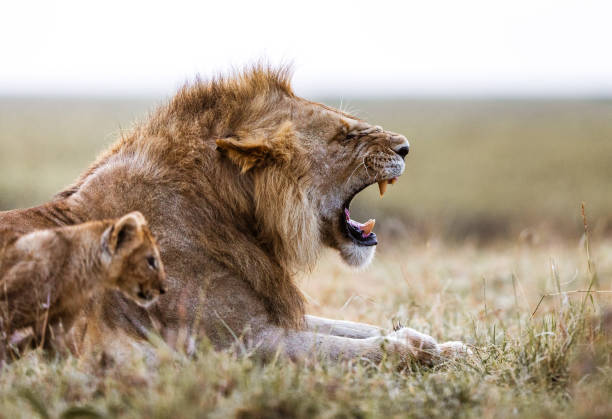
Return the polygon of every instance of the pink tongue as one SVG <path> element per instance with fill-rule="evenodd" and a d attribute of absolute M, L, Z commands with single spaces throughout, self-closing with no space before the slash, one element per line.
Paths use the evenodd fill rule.
<path fill-rule="evenodd" d="M 351 219 L 348 209 L 345 209 L 345 214 L 347 222 L 352 226 L 357 229 L 362 233 L 362 237 L 366 238 L 370 235 L 374 227 L 375 220 L 369 220 L 364 224 L 363 224 Z"/>
<path fill-rule="evenodd" d="M 373 220 L 368 220 L 368 222 L 364 224 L 362 224 L 356 221 L 349 218 L 347 222 L 358 230 L 361 231 L 361 235 L 364 239 L 369 236 L 374 228 L 374 225 L 375 221 Z"/>
<path fill-rule="evenodd" d="M 348 220 L 348 221 L 350 225 L 351 225 L 356 228 L 360 230 L 362 230 L 363 226 L 364 225 L 360 223 L 351 219 Z"/>
<path fill-rule="evenodd" d="M 350 218 L 350 213 L 348 209 L 343 210 L 345 211 L 346 221 L 352 226 L 358 229 L 358 230 L 362 230 L 363 224 L 362 224 Z"/>

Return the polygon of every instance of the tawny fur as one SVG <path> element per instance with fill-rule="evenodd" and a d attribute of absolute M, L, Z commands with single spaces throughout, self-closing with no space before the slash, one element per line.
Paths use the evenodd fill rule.
<path fill-rule="evenodd" d="M 67 332 L 77 317 L 96 295 L 101 295 L 103 289 L 120 290 L 125 295 L 143 304 L 153 302 L 161 292 L 165 292 L 165 274 L 156 243 L 140 213 L 132 213 L 116 220 L 96 221 L 65 227 L 39 230 L 25 234 L 4 234 L 0 254 L 0 330 L 4 339 L 9 339 L 14 331 L 31 327 L 40 343 L 53 337 L 48 335 L 62 330 Z"/>
<path fill-rule="evenodd" d="M 315 345 L 305 318 L 305 301 L 294 280 L 296 272 L 311 267 L 324 246 L 336 248 L 345 262 L 360 267 L 371 260 L 375 248 L 360 246 L 346 234 L 343 205 L 367 185 L 399 176 L 404 170 L 403 156 L 396 150 L 409 144 L 404 137 L 369 124 L 343 112 L 297 97 L 292 91 L 287 70 L 274 71 L 260 66 L 232 76 L 196 82 L 181 89 L 173 99 L 103 154 L 74 184 L 58 195 L 52 202 L 35 208 L 0 213 L 0 223 L 20 232 L 113 217 L 138 209 L 146 216 L 158 240 L 168 275 L 169 293 L 148 311 L 115 294 L 106 294 L 107 305 L 101 320 L 108 329 L 144 337 L 155 323 L 168 343 L 175 346 L 185 333 L 191 343 L 203 333 L 218 347 L 228 347 L 239 335 L 263 352 L 272 353 L 285 344 L 291 353 L 305 353 L 307 345 Z M 341 356 L 333 351 L 356 354 L 350 347 L 355 342 L 322 344 L 332 358 Z M 380 342 L 359 343 L 380 358 Z"/>

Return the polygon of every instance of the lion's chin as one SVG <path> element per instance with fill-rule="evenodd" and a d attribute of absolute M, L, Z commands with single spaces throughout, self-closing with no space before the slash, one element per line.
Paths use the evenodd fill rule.
<path fill-rule="evenodd" d="M 362 269 L 368 266 L 373 259 L 375 252 L 376 246 L 361 246 L 352 242 L 348 243 L 340 244 L 340 254 L 345 263 L 354 268 Z"/>

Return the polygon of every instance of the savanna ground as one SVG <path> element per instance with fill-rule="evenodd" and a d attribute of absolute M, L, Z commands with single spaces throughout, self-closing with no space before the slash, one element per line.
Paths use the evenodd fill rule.
<path fill-rule="evenodd" d="M 443 340 L 462 340 L 472 345 L 473 357 L 430 368 L 417 366 L 398 372 L 388 360 L 377 366 L 360 362 L 294 364 L 281 359 L 266 365 L 249 356 L 215 352 L 203 342 L 194 358 L 158 349 L 159 365 L 151 370 L 137 356 L 129 367 L 113 366 L 86 373 L 76 359 L 48 359 L 37 351 L 10 365 L 0 375 L 0 417 L 241 417 L 466 417 L 612 417 L 612 313 L 606 310 L 612 307 L 612 281 L 612 101 L 484 101 L 384 100 L 363 102 L 351 101 L 347 110 L 408 136 L 412 145 L 406 173 L 381 201 L 372 187 L 354 201 L 351 212 L 359 219 L 376 218 L 380 242 L 376 259 L 368 270 L 356 272 L 344 268 L 334 254 L 326 253 L 314 271 L 303 275 L 301 283 L 313 314 L 390 326 L 399 322 Z M 6 98 L 0 100 L 0 210 L 41 203 L 81 172 L 101 149 L 153 105 L 151 100 Z M 590 235 L 585 236 L 579 203 L 585 202 Z M 592 288 L 596 294 L 570 292 Z"/>

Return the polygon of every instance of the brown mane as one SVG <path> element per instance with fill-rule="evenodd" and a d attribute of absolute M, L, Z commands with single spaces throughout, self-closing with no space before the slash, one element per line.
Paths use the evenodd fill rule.
<path fill-rule="evenodd" d="M 288 66 L 275 68 L 262 64 L 258 64 L 229 76 L 219 75 L 207 81 L 196 75 L 194 83 L 186 83 L 167 104 L 161 107 L 143 123 L 136 124 L 131 133 L 122 134 L 121 139 L 99 156 L 96 160 L 74 183 L 57 194 L 55 198 L 65 198 L 73 194 L 93 172 L 107 161 L 110 156 L 117 153 L 126 145 L 133 142 L 135 132 L 142 131 L 143 135 L 154 135 L 166 132 L 169 122 L 197 120 L 201 130 L 211 133 L 225 132 L 220 137 L 230 134 L 227 130 L 241 126 L 253 116 L 251 112 L 246 111 L 255 97 L 260 96 L 271 98 L 280 95 L 294 96 L 291 84 L 292 69 Z M 264 106 L 260 111 L 270 110 Z"/>
<path fill-rule="evenodd" d="M 279 324 L 298 327 L 304 314 L 304 303 L 302 295 L 293 281 L 294 272 L 314 261 L 316 255 L 318 228 L 316 216 L 303 205 L 307 199 L 303 183 L 297 183 L 297 175 L 303 176 L 309 168 L 294 159 L 293 168 L 300 170 L 291 177 L 286 176 L 286 168 L 277 167 L 251 171 L 241 176 L 229 176 L 226 169 L 223 176 L 214 168 L 210 168 L 211 183 L 202 189 L 216 188 L 228 192 L 227 201 L 208 199 L 210 210 L 215 213 L 215 222 L 218 228 L 225 226 L 230 235 L 235 228 L 236 218 L 241 217 L 251 226 L 239 228 L 241 235 L 245 230 L 255 236 L 256 243 L 247 237 L 236 241 L 235 237 L 207 238 L 207 248 L 217 261 L 241 276 L 249 279 L 254 289 L 266 299 L 268 308 Z M 84 183 L 118 154 L 147 152 L 159 172 L 168 174 L 168 182 L 182 188 L 195 177 L 193 168 L 212 164 L 209 147 L 213 147 L 215 140 L 232 136 L 249 137 L 263 129 L 262 122 L 267 126 L 277 126 L 286 115 L 281 109 L 282 99 L 294 97 L 290 82 L 290 69 L 284 68 L 274 70 L 260 64 L 230 77 L 216 77 L 209 81 L 199 79 L 182 87 L 172 100 L 152 115 L 148 121 L 135 127 L 132 133 L 121 139 L 101 156 L 74 184 L 58 194 L 56 198 L 65 199 L 77 193 Z M 292 153 L 293 142 L 291 126 L 285 126 L 284 131 L 278 131 L 279 138 L 283 136 L 288 153 Z M 228 248 L 228 243 L 244 243 L 242 248 Z M 275 147 L 282 151 L 282 146 L 279 142 Z M 225 211 L 231 205 L 233 210 Z"/>

